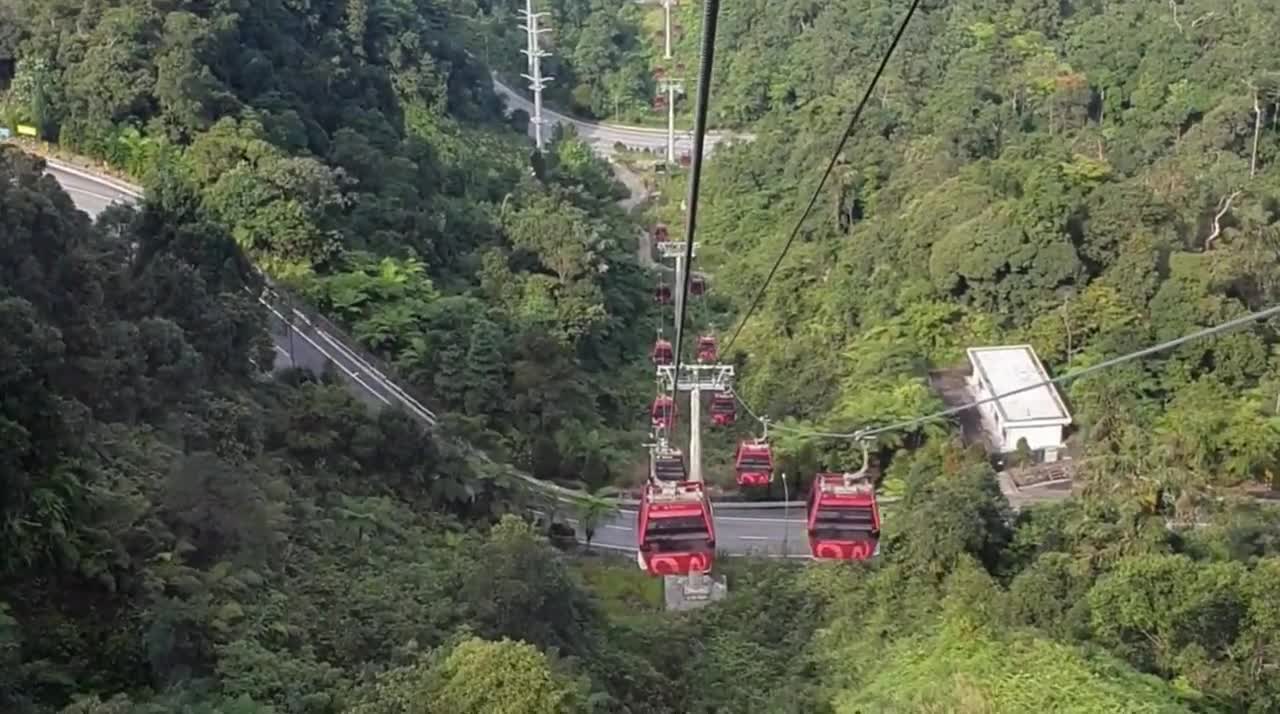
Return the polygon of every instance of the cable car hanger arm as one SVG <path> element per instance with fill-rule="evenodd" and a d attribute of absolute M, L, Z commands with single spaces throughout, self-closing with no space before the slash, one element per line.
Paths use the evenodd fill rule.
<path fill-rule="evenodd" d="M 1256 321 L 1260 321 L 1280 314 L 1280 305 L 1274 305 L 1238 318 L 1136 351 L 1105 360 L 1097 364 L 995 395 L 912 419 L 905 420 L 880 427 L 869 427 L 847 433 L 826 432 L 802 429 L 773 423 L 773 429 L 803 436 L 848 440 L 860 440 L 873 438 L 879 435 L 910 428 L 928 422 L 942 419 L 1019 394 L 1047 386 L 1063 384 L 1102 370 L 1174 348 L 1192 341 L 1230 331 Z M 735 396 L 749 414 L 758 421 L 762 421 L 735 391 Z"/>

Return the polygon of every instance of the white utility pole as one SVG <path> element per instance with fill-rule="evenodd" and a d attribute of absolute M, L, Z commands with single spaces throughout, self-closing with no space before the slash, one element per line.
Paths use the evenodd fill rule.
<path fill-rule="evenodd" d="M 683 290 L 684 284 L 686 243 L 682 241 L 678 242 L 666 241 L 657 244 L 658 251 L 662 259 L 675 259 L 675 284 L 673 289 L 675 298 L 675 314 L 680 315 L 684 297 Z M 698 242 L 693 245 L 692 257 L 696 257 Z M 673 355 L 675 361 L 680 361 L 680 355 Z M 680 332 L 677 324 L 676 335 Z"/>
<path fill-rule="evenodd" d="M 667 162 L 674 165 L 676 161 L 675 150 L 675 95 L 684 91 L 682 79 L 665 79 L 662 83 L 662 91 L 667 93 L 668 121 Z"/>
<path fill-rule="evenodd" d="M 665 46 L 664 59 L 672 59 L 672 53 L 671 32 L 672 24 L 671 17 L 673 0 L 663 0 L 665 32 Z"/>
<path fill-rule="evenodd" d="M 534 13 L 532 0 L 526 0 L 526 7 L 521 13 L 526 23 L 519 26 L 527 31 L 527 49 L 522 51 L 528 58 L 528 74 L 521 75 L 529 81 L 534 100 L 534 111 L 531 121 L 534 127 L 535 144 L 540 151 L 543 147 L 542 90 L 553 77 L 543 77 L 541 73 L 540 59 L 551 55 L 539 48 L 538 35 L 549 30 L 539 27 L 539 18 L 547 16 L 549 13 Z"/>
<path fill-rule="evenodd" d="M 700 434 L 701 420 L 700 413 L 701 407 L 700 384 L 695 381 L 690 392 L 690 403 L 689 410 L 690 416 L 689 459 L 689 477 L 691 481 L 701 482 L 703 480 L 701 468 L 701 447 Z"/>
<path fill-rule="evenodd" d="M 701 392 L 706 391 L 720 392 L 728 390 L 733 385 L 734 369 L 733 365 L 715 364 L 683 364 L 680 368 L 680 384 L 674 385 L 675 365 L 666 365 L 657 367 L 657 376 L 665 391 L 678 393 L 688 392 L 690 396 L 689 416 L 690 424 L 688 476 L 690 481 L 702 481 L 700 428 L 701 424 Z"/>
<path fill-rule="evenodd" d="M 781 477 L 783 485 L 784 495 L 784 517 L 783 546 L 783 556 L 789 555 L 788 544 L 788 540 L 790 527 L 789 514 L 789 492 L 786 472 L 782 472 Z M 767 430 L 767 421 L 766 423 L 766 432 Z"/>

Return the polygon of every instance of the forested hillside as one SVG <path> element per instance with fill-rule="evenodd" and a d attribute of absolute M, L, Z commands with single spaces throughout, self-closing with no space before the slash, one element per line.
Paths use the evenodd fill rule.
<path fill-rule="evenodd" d="M 407 416 L 389 412 L 373 417 L 338 386 L 290 372 L 268 381 L 261 372 L 264 318 L 252 297 L 252 275 L 226 229 L 202 216 L 194 194 L 173 190 L 140 209 L 113 209 L 91 226 L 33 160 L 5 148 L 0 154 L 0 325 L 10 337 L 0 360 L 0 434 L 4 435 L 0 476 L 0 709 L 17 714 L 331 714 L 659 712 L 1061 711 L 1126 712 L 1271 711 L 1280 700 L 1271 670 L 1280 659 L 1276 620 L 1277 520 L 1251 506 L 1233 507 L 1219 525 L 1182 535 L 1165 530 L 1163 520 L 1093 502 L 1036 511 L 1013 523 L 986 463 L 940 441 L 892 463 L 889 476 L 904 483 L 906 496 L 887 525 L 885 555 L 877 567 L 800 567 L 752 559 L 728 565 L 735 593 L 722 605 L 679 617 L 653 612 L 627 580 L 645 577 L 630 562 L 602 570 L 610 600 L 596 600 L 564 556 L 512 515 L 481 529 L 520 500 L 498 482 L 471 499 L 456 485 L 487 483 L 454 448 L 420 432 Z M 1135 672 L 1117 658 L 1177 681 L 1175 686 Z"/>
<path fill-rule="evenodd" d="M 476 6 L 421 0 L 94 0 L 0 0 L 0 49 L 18 57 L 17 76 L 0 97 L 5 124 L 34 123 L 45 138 L 146 179 L 147 202 L 88 221 L 31 157 L 0 146 L 0 712 L 20 714 L 816 713 L 905 712 L 1270 712 L 1280 710 L 1280 519 L 1223 487 L 1273 479 L 1280 453 L 1280 354 L 1273 326 L 1263 325 L 1087 379 L 1069 389 L 1084 497 L 1013 514 L 984 455 L 960 448 L 942 423 L 887 437 L 878 446 L 898 501 L 886 510 L 881 556 L 873 563 L 828 565 L 719 557 L 731 597 L 691 614 L 655 612 L 656 586 L 633 562 L 558 551 L 523 520 L 526 496 L 452 444 L 461 436 L 544 476 L 608 482 L 624 430 L 640 425 L 650 285 L 626 251 L 626 230 L 606 168 L 573 140 L 531 158 L 518 119 L 503 120 L 477 57 L 486 51 Z M 937 408 L 925 371 L 955 363 L 971 344 L 1028 339 L 1056 371 L 1090 364 L 1276 302 L 1280 276 L 1280 67 L 1274 60 L 1280 8 L 1255 2 L 1017 3 L 927 2 L 808 226 L 735 349 L 747 401 L 792 425 L 847 430 Z M 753 125 L 756 143 L 719 153 L 708 169 L 699 239 L 717 310 L 743 308 L 762 280 L 903 8 L 866 0 L 726 5 L 714 110 L 723 121 Z M 398 367 L 450 418 L 432 435 L 398 412 L 372 413 L 327 379 L 289 371 L 273 375 L 253 264 L 311 299 Z M 564 60 L 578 100 L 611 112 L 603 83 L 637 78 L 646 47 L 631 36 L 629 11 L 567 3 L 555 7 L 581 35 Z M 799 476 L 855 462 L 849 445 L 784 435 L 774 441 L 784 469 Z M 684 4 L 684 59 L 696 36 L 696 3 Z M 654 216 L 679 227 L 674 204 Z"/>
<path fill-rule="evenodd" d="M 454 428 L 539 476 L 608 481 L 616 464 L 611 445 L 626 442 L 641 398 L 628 367 L 642 356 L 644 333 L 630 329 L 649 308 L 640 273 L 622 238 L 634 230 L 612 201 L 624 195 L 605 167 L 576 142 L 565 140 L 532 165 L 519 120 L 504 121 L 484 70 L 460 45 L 459 20 L 444 3 L 328 0 L 299 6 L 280 0 L 240 0 L 178 7 L 158 0 L 120 0 L 88 4 L 73 0 L 3 0 L 0 6 L 18 21 L 17 74 L 0 103 L 7 124 L 30 123 L 65 149 L 105 159 L 158 190 L 173 183 L 193 187 L 202 209 L 224 226 L 258 267 L 302 293 L 326 314 L 348 325 L 358 340 L 387 359 L 440 411 L 453 415 Z"/>
<path fill-rule="evenodd" d="M 517 521 L 485 537 L 460 531 L 463 523 L 489 519 L 516 504 L 513 495 L 470 466 L 457 450 L 422 432 L 407 415 L 387 412 L 375 417 L 338 386 L 291 373 L 264 383 L 258 365 L 271 356 L 245 261 L 225 230 L 200 217 L 191 194 L 174 193 L 136 213 L 116 208 L 92 226 L 30 158 L 0 146 L 0 325 L 5 336 L 0 373 L 0 711 L 54 711 L 74 695 L 100 694 L 113 704 L 73 706 L 72 712 L 133 712 L 124 693 L 146 702 L 148 689 L 163 693 L 147 711 L 270 711 L 251 702 L 274 703 L 283 711 L 330 711 L 388 695 L 350 693 L 365 662 L 412 661 L 430 648 L 456 641 L 457 648 L 439 652 L 440 698 L 449 701 L 450 671 L 494 659 L 545 678 L 550 691 L 577 691 L 549 673 L 541 654 L 498 642 L 500 632 L 541 646 L 570 644 L 576 611 L 565 572 Z M 495 607 L 504 576 L 512 581 L 511 607 L 531 615 L 519 625 Z M 470 640 L 455 629 L 462 623 L 493 642 Z M 543 576 L 531 594 L 528 566 Z"/>
<path fill-rule="evenodd" d="M 665 114 L 652 114 L 652 98 L 657 90 L 652 69 L 663 54 L 662 37 L 652 35 L 649 23 L 661 17 L 655 6 L 599 0 L 544 0 L 534 3 L 535 12 L 546 13 L 539 26 L 547 31 L 540 35 L 540 45 L 549 55 L 542 60 L 542 75 L 553 78 L 544 90 L 547 103 L 576 115 L 638 122 L 650 117 L 665 119 Z M 460 12 L 470 19 L 464 26 L 476 54 L 481 55 L 515 87 L 527 84 L 520 76 L 527 73 L 527 32 L 521 29 L 525 0 L 503 0 L 499 2 L 459 0 Z"/>
<path fill-rule="evenodd" d="M 1280 65 L 1270 47 L 1280 27 L 1280 8 L 1271 2 L 1146 1 L 1120 3 L 924 2 L 805 228 L 736 347 L 744 395 L 759 413 L 792 417 L 838 432 L 928 413 L 940 405 L 924 379 L 926 370 L 962 364 L 964 347 L 1028 340 L 1058 374 L 1280 302 Z M 905 8 L 866 0 L 813 5 L 732 4 L 724 8 L 712 112 L 739 122 L 756 122 L 757 142 L 720 155 L 708 168 L 699 241 L 718 290 L 744 309 L 784 243 Z M 1280 455 L 1280 368 L 1274 324 L 1266 324 L 1079 381 L 1067 393 L 1079 429 L 1075 440 L 1100 488 L 1131 492 L 1155 510 L 1171 508 L 1190 521 L 1213 502 L 1206 488 L 1274 478 Z M 791 442 L 794 472 L 855 457 L 834 443 Z M 881 445 L 893 449 L 909 434 L 897 434 Z M 661 215 L 674 225 L 677 208 L 669 205 Z"/>

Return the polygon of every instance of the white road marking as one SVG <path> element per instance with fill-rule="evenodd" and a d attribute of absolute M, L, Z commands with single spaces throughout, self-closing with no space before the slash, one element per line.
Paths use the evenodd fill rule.
<path fill-rule="evenodd" d="M 382 401 L 386 405 L 390 406 L 391 402 L 383 395 L 369 386 L 359 375 L 337 360 L 303 331 L 296 331 L 298 335 L 309 343 L 318 351 L 343 371 L 357 383 L 368 393 Z M 264 305 L 282 321 L 288 323 L 287 319 L 263 299 L 258 300 Z"/>
<path fill-rule="evenodd" d="M 743 535 L 737 537 L 741 540 L 745 540 L 764 541 L 771 540 L 771 538 L 767 536 L 759 536 Z"/>
<path fill-rule="evenodd" d="M 716 516 L 715 521 L 738 522 L 761 523 L 803 524 L 805 523 L 805 519 L 787 519 L 765 518 L 733 517 L 723 516 Z"/>
<path fill-rule="evenodd" d="M 74 187 L 64 187 L 64 191 L 68 193 L 73 193 L 96 198 L 109 203 L 125 203 L 124 199 L 118 196 L 111 196 L 98 193 L 85 189 Z"/>
<path fill-rule="evenodd" d="M 631 532 L 633 529 L 628 526 L 623 526 L 610 524 L 606 524 L 602 527 L 609 529 Z"/>

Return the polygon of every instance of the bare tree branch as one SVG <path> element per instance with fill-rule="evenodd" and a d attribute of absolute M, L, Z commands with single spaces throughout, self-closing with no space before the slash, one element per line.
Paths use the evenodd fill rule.
<path fill-rule="evenodd" d="M 1168 3 L 1172 11 L 1172 19 L 1179 32 L 1185 36 L 1185 31 L 1179 20 L 1178 13 L 1178 6 L 1176 0 L 1168 0 Z"/>
<path fill-rule="evenodd" d="M 1201 16 L 1192 22 L 1191 26 L 1193 29 L 1206 22 L 1216 17 L 1216 12 L 1211 11 Z"/>
<path fill-rule="evenodd" d="M 1220 220 L 1230 209 L 1232 203 L 1243 191 L 1237 191 L 1228 196 L 1224 197 L 1219 203 L 1218 210 L 1213 219 L 1213 228 L 1211 233 L 1206 239 L 1204 243 L 1204 251 L 1207 252 L 1211 249 L 1213 241 L 1217 239 L 1221 232 Z"/>
<path fill-rule="evenodd" d="M 1259 139 L 1262 115 L 1261 106 L 1259 102 L 1259 89 L 1251 84 L 1250 87 L 1253 92 L 1253 102 L 1255 115 L 1254 130 L 1250 168 L 1250 178 L 1253 179 L 1256 175 Z"/>

